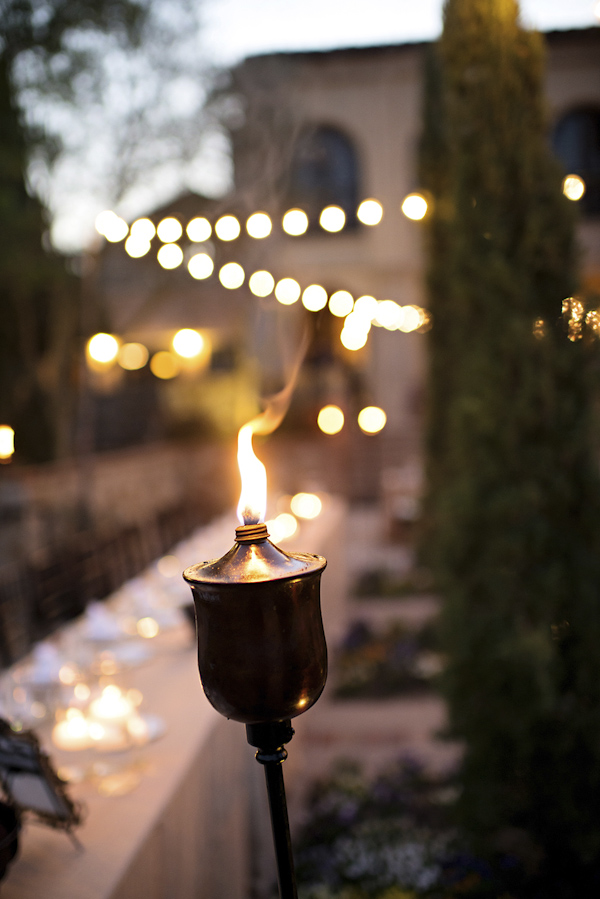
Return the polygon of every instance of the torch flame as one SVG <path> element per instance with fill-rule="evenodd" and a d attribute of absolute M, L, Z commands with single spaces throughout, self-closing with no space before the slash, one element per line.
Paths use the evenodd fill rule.
<path fill-rule="evenodd" d="M 267 499 L 267 486 L 266 469 L 254 453 L 252 443 L 252 434 L 267 435 L 276 430 L 288 410 L 297 378 L 308 344 L 308 339 L 305 333 L 290 377 L 285 387 L 278 393 L 264 400 L 265 406 L 264 411 L 242 427 L 238 435 L 238 462 L 242 484 L 241 494 L 237 509 L 238 518 L 241 524 L 256 524 L 265 520 Z"/>

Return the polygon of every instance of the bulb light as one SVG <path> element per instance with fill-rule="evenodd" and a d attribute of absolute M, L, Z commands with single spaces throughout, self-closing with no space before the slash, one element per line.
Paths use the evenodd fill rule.
<path fill-rule="evenodd" d="M 10 460 L 14 452 L 14 429 L 8 425 L 0 425 L 0 460 L 5 461 Z"/>
<path fill-rule="evenodd" d="M 129 236 L 125 242 L 125 249 L 128 255 L 132 258 L 140 258 L 147 254 L 150 251 L 151 245 L 149 240 L 142 238 L 136 233 Z"/>
<path fill-rule="evenodd" d="M 346 219 L 345 213 L 341 207 L 332 205 L 327 207 L 322 210 L 319 220 L 321 227 L 325 230 L 331 233 L 335 233 L 341 231 L 344 227 Z"/>
<path fill-rule="evenodd" d="M 298 493 L 291 498 L 290 505 L 295 516 L 308 520 L 316 518 L 322 510 L 322 504 L 321 500 L 317 495 L 309 493 Z"/>
<path fill-rule="evenodd" d="M 129 227 L 126 222 L 112 211 L 106 210 L 97 216 L 95 222 L 96 230 L 106 238 L 110 242 L 115 243 L 119 242 L 125 238 L 129 231 Z"/>
<path fill-rule="evenodd" d="M 402 321 L 399 326 L 399 330 L 408 333 L 418 329 L 425 321 L 424 311 L 417 306 L 410 305 L 402 307 L 403 315 Z"/>
<path fill-rule="evenodd" d="M 340 290 L 333 293 L 329 300 L 329 310 L 334 316 L 341 317 L 345 317 L 352 312 L 354 304 L 354 300 L 351 294 L 345 290 Z"/>
<path fill-rule="evenodd" d="M 379 305 L 377 300 L 373 296 L 367 295 L 363 295 L 356 300 L 352 314 L 358 318 L 362 318 L 370 323 L 376 316 L 378 311 Z"/>
<path fill-rule="evenodd" d="M 141 369 L 146 365 L 149 355 L 147 348 L 143 344 L 136 342 L 130 342 L 122 345 L 118 352 L 118 363 L 123 369 L 132 371 Z"/>
<path fill-rule="evenodd" d="M 401 209 L 404 215 L 408 218 L 415 221 L 422 220 L 426 215 L 428 208 L 427 201 L 424 196 L 418 193 L 412 193 L 406 196 L 401 206 Z"/>
<path fill-rule="evenodd" d="M 241 265 L 233 261 L 222 266 L 219 272 L 219 279 L 222 285 L 228 289 L 236 289 L 242 286 L 245 278 L 245 272 Z"/>
<path fill-rule="evenodd" d="M 249 280 L 249 287 L 254 296 L 263 297 L 269 296 L 273 292 L 275 281 L 273 277 L 268 271 L 260 270 L 252 274 Z"/>
<path fill-rule="evenodd" d="M 345 348 L 351 351 L 357 351 L 361 349 L 366 345 L 368 337 L 368 330 L 355 330 L 344 327 L 340 335 L 340 341 Z"/>
<path fill-rule="evenodd" d="M 291 305 L 297 301 L 300 296 L 301 288 L 298 282 L 291 278 L 284 278 L 277 282 L 275 289 L 275 298 L 283 305 Z"/>
<path fill-rule="evenodd" d="M 167 270 L 171 270 L 178 267 L 182 263 L 184 258 L 182 249 L 176 243 L 166 243 L 158 250 L 157 257 L 160 266 Z"/>
<path fill-rule="evenodd" d="M 290 209 L 284 215 L 282 221 L 283 230 L 290 236 L 299 236 L 303 234 L 307 231 L 309 222 L 308 217 L 304 211 L 299 209 Z"/>
<path fill-rule="evenodd" d="M 211 276 L 214 270 L 214 263 L 211 257 L 206 253 L 199 253 L 194 255 L 189 259 L 188 266 L 188 270 L 192 277 L 198 280 L 202 280 Z"/>
<path fill-rule="evenodd" d="M 134 236 L 141 241 L 151 241 L 157 232 L 154 223 L 148 218 L 140 218 L 133 222 L 130 229 L 130 236 Z"/>
<path fill-rule="evenodd" d="M 90 359 L 97 363 L 106 364 L 112 363 L 117 357 L 119 349 L 119 344 L 116 338 L 110 334 L 101 332 L 92 336 L 89 340 L 87 346 L 87 352 Z"/>
<path fill-rule="evenodd" d="M 563 193 L 568 199 L 575 202 L 581 199 L 585 193 L 586 187 L 584 180 L 579 176 L 575 174 L 569 174 L 564 178 L 562 187 Z"/>
<path fill-rule="evenodd" d="M 197 330 L 186 328 L 178 331 L 173 338 L 172 342 L 173 350 L 180 356 L 187 359 L 195 358 L 201 353 L 204 347 L 204 340 L 201 334 Z"/>
<path fill-rule="evenodd" d="M 359 206 L 357 212 L 357 217 L 361 223 L 370 226 L 375 226 L 381 222 L 383 215 L 383 207 L 379 202 L 373 199 L 369 199 L 363 201 Z"/>
<path fill-rule="evenodd" d="M 320 410 L 318 414 L 317 421 L 318 426 L 322 432 L 328 435 L 334 435 L 340 432 L 344 425 L 344 414 L 340 407 L 336 405 L 327 405 Z"/>
<path fill-rule="evenodd" d="M 223 241 L 231 241 L 236 239 L 239 235 L 241 231 L 241 227 L 237 218 L 232 215 L 225 215 L 218 219 L 215 225 L 215 232 L 218 238 Z"/>
<path fill-rule="evenodd" d="M 183 230 L 181 223 L 175 217 L 165 217 L 158 225 L 156 231 L 157 235 L 162 242 L 166 244 L 172 243 L 176 241 L 181 237 Z"/>
<path fill-rule="evenodd" d="M 358 415 L 358 423 L 361 430 L 367 434 L 374 434 L 379 432 L 385 427 L 387 420 L 386 413 L 380 407 L 372 406 L 367 406 L 360 411 Z"/>
<path fill-rule="evenodd" d="M 179 364 L 176 357 L 168 351 L 159 351 L 152 356 L 150 363 L 150 369 L 155 376 L 163 380 L 168 380 L 174 378 L 179 372 Z"/>
<path fill-rule="evenodd" d="M 204 217 L 196 217 L 190 220 L 186 228 L 186 234 L 191 241 L 197 243 L 203 242 L 209 239 L 212 233 L 212 228 L 210 222 Z"/>
<path fill-rule="evenodd" d="M 327 291 L 320 285 L 314 284 L 309 286 L 303 291 L 302 298 L 302 303 L 305 308 L 310 311 L 315 312 L 319 311 L 325 308 L 327 304 L 328 298 Z"/>
<path fill-rule="evenodd" d="M 272 223 L 270 218 L 265 212 L 256 212 L 247 219 L 246 226 L 247 233 L 252 237 L 256 239 L 263 239 L 269 236 L 272 230 Z"/>
<path fill-rule="evenodd" d="M 378 305 L 374 320 L 375 324 L 391 331 L 398 329 L 404 318 L 404 313 L 402 307 L 392 300 L 382 300 Z"/>

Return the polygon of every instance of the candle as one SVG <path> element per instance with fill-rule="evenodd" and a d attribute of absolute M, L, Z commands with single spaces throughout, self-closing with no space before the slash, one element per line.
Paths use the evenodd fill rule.
<path fill-rule="evenodd" d="M 54 744 L 57 748 L 70 751 L 88 749 L 92 744 L 92 739 L 90 735 L 88 723 L 80 711 L 74 708 L 69 708 L 66 713 L 66 719 L 56 724 L 52 732 L 52 739 Z"/>
<path fill-rule="evenodd" d="M 134 707 L 132 703 L 122 692 L 116 685 L 110 685 L 105 687 L 101 695 L 90 704 L 89 712 L 91 718 L 102 724 L 107 723 L 115 725 L 125 725 L 134 711 Z"/>

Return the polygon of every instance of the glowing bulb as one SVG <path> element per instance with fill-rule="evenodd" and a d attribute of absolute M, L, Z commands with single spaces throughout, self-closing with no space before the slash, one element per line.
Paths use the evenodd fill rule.
<path fill-rule="evenodd" d="M 416 330 L 424 323 L 425 319 L 424 312 L 418 307 L 410 305 L 402 307 L 403 315 L 402 320 L 398 327 L 402 331 L 407 333 Z"/>
<path fill-rule="evenodd" d="M 307 287 L 302 294 L 302 303 L 307 310 L 315 312 L 322 310 L 327 305 L 328 297 L 326 290 L 320 285 L 314 284 Z"/>
<path fill-rule="evenodd" d="M 188 270 L 192 277 L 198 280 L 205 279 L 212 275 L 214 268 L 214 263 L 211 257 L 205 253 L 198 253 L 190 258 L 188 264 Z"/>
<path fill-rule="evenodd" d="M 352 351 L 357 351 L 366 345 L 368 338 L 368 330 L 354 330 L 344 327 L 340 335 L 340 341 L 345 348 Z"/>
<path fill-rule="evenodd" d="M 388 330 L 396 330 L 403 321 L 404 315 L 402 307 L 392 300 L 382 300 L 378 305 L 374 320 L 376 324 Z"/>
<path fill-rule="evenodd" d="M 138 621 L 136 626 L 137 632 L 140 636 L 146 639 L 151 639 L 158 635 L 159 631 L 158 623 L 151 617 L 144 617 Z"/>
<path fill-rule="evenodd" d="M 255 524 L 264 520 L 266 509 L 267 481 L 265 467 L 255 455 L 252 446 L 252 426 L 248 424 L 241 428 L 238 435 L 238 452 L 237 456 L 241 479 L 241 492 L 237 510 L 238 518 L 241 524 Z"/>
<path fill-rule="evenodd" d="M 141 237 L 136 233 L 129 236 L 125 242 L 125 249 L 128 255 L 133 258 L 140 258 L 148 253 L 151 247 L 150 240 Z"/>
<path fill-rule="evenodd" d="M 14 429 L 8 425 L 0 425 L 0 460 L 6 461 L 10 459 L 14 453 Z"/>
<path fill-rule="evenodd" d="M 387 419 L 385 412 L 380 407 L 372 406 L 367 406 L 360 411 L 358 415 L 358 422 L 359 426 L 364 433 L 373 434 L 380 432 L 385 426 Z"/>
<path fill-rule="evenodd" d="M 320 499 L 317 495 L 309 493 L 299 493 L 292 497 L 290 504 L 293 513 L 298 517 L 309 520 L 318 517 L 322 509 L 322 503 Z"/>
<path fill-rule="evenodd" d="M 212 232 L 212 228 L 209 221 L 203 217 L 194 217 L 188 224 L 186 228 L 186 234 L 191 241 L 196 243 L 203 242 L 209 239 Z"/>
<path fill-rule="evenodd" d="M 298 525 L 296 518 L 291 513 L 280 513 L 277 517 L 266 522 L 268 531 L 273 542 L 278 543 L 292 536 L 296 532 Z"/>
<path fill-rule="evenodd" d="M 373 199 L 369 199 L 363 201 L 359 206 L 357 212 L 357 217 L 364 225 L 373 226 L 379 224 L 383 216 L 383 207 L 379 202 Z"/>
<path fill-rule="evenodd" d="M 351 294 L 348 291 L 340 290 L 333 293 L 329 300 L 329 307 L 330 311 L 334 316 L 341 317 L 345 317 L 352 311 L 354 304 L 354 300 Z"/>
<path fill-rule="evenodd" d="M 218 238 L 224 241 L 230 241 L 234 240 L 239 236 L 241 229 L 238 219 L 232 215 L 225 215 L 218 219 L 215 225 L 215 232 Z"/>
<path fill-rule="evenodd" d="M 183 232 L 183 228 L 179 220 L 171 216 L 163 219 L 157 226 L 156 232 L 159 239 L 165 243 L 172 243 L 178 240 L 181 236 Z"/>
<path fill-rule="evenodd" d="M 374 319 L 377 314 L 379 305 L 376 299 L 369 295 L 364 295 L 356 299 L 353 310 L 352 315 L 359 316 L 370 322 Z"/>
<path fill-rule="evenodd" d="M 121 367 L 127 370 L 138 370 L 144 367 L 148 360 L 149 356 L 148 350 L 143 344 L 135 342 L 130 342 L 122 345 L 119 350 L 118 355 L 118 362 Z"/>
<path fill-rule="evenodd" d="M 129 232 L 129 228 L 126 222 L 112 211 L 106 210 L 97 216 L 95 222 L 96 230 L 106 238 L 110 242 L 116 243 L 124 239 Z"/>
<path fill-rule="evenodd" d="M 249 235 L 256 239 L 263 239 L 270 235 L 272 228 L 272 223 L 270 218 L 266 213 L 258 212 L 249 217 L 246 224 L 246 229 Z"/>
<path fill-rule="evenodd" d="M 321 409 L 318 414 L 317 421 L 318 426 L 322 432 L 329 435 L 333 435 L 339 433 L 342 429 L 344 425 L 344 415 L 341 409 L 335 405 L 327 405 Z"/>
<path fill-rule="evenodd" d="M 172 345 L 175 352 L 180 356 L 184 358 L 190 359 L 200 355 L 204 346 L 204 340 L 201 334 L 197 330 L 185 328 L 178 331 L 173 338 Z"/>
<path fill-rule="evenodd" d="M 423 219 L 427 213 L 428 207 L 427 201 L 424 196 L 418 193 L 412 193 L 406 196 L 401 206 L 401 210 L 406 217 L 412 220 L 418 221 Z"/>
<path fill-rule="evenodd" d="M 157 232 L 154 223 L 148 218 L 140 218 L 133 222 L 130 228 L 130 236 L 134 236 L 141 241 L 151 241 Z"/>
<path fill-rule="evenodd" d="M 158 250 L 157 257 L 159 264 L 165 269 L 170 270 L 179 266 L 183 261 L 183 251 L 176 243 L 166 243 Z"/>
<path fill-rule="evenodd" d="M 159 351 L 152 356 L 150 363 L 150 369 L 155 376 L 161 379 L 166 380 L 173 378 L 179 373 L 179 364 L 175 356 L 171 353 L 167 351 Z"/>
<path fill-rule="evenodd" d="M 253 273 L 249 280 L 249 287 L 252 293 L 257 296 L 262 297 L 268 296 L 272 293 L 275 283 L 273 276 L 267 271 L 262 270 Z"/>
<path fill-rule="evenodd" d="M 242 286 L 245 278 L 245 273 L 243 267 L 237 263 L 231 262 L 222 266 L 219 272 L 219 279 L 222 285 L 228 289 L 236 289 Z"/>
<path fill-rule="evenodd" d="M 275 289 L 275 297 L 282 305 L 291 305 L 297 301 L 300 296 L 301 290 L 299 283 L 291 278 L 284 278 L 277 282 Z"/>
<path fill-rule="evenodd" d="M 329 206 L 322 210 L 319 220 L 321 227 L 328 232 L 333 233 L 341 231 L 345 225 L 346 217 L 342 208 L 337 206 Z"/>
<path fill-rule="evenodd" d="M 569 174 L 564 178 L 562 187 L 564 195 L 571 201 L 577 201 L 581 199 L 585 193 L 586 187 L 584 180 L 580 176 L 573 174 Z"/>
<path fill-rule="evenodd" d="M 90 359 L 97 363 L 106 364 L 113 362 L 116 358 L 119 350 L 119 344 L 117 340 L 113 335 L 105 333 L 97 333 L 88 341 L 87 348 L 87 352 Z"/>
<path fill-rule="evenodd" d="M 309 222 L 308 217 L 304 211 L 299 209 L 291 209 L 284 214 L 282 221 L 283 230 L 290 236 L 298 236 L 304 234 L 308 227 Z"/>

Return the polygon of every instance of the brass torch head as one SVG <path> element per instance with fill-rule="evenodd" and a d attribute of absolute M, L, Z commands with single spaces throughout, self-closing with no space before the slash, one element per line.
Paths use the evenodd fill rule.
<path fill-rule="evenodd" d="M 327 673 L 327 653 L 320 608 L 320 579 L 327 562 L 322 556 L 302 553 L 287 553 L 269 541 L 266 524 L 242 525 L 236 531 L 236 542 L 230 551 L 219 559 L 201 563 L 186 569 L 183 575 L 192 590 L 196 613 L 199 670 L 204 691 L 210 703 L 225 717 L 248 724 L 288 720 L 304 712 L 317 701 L 325 685 Z"/>

